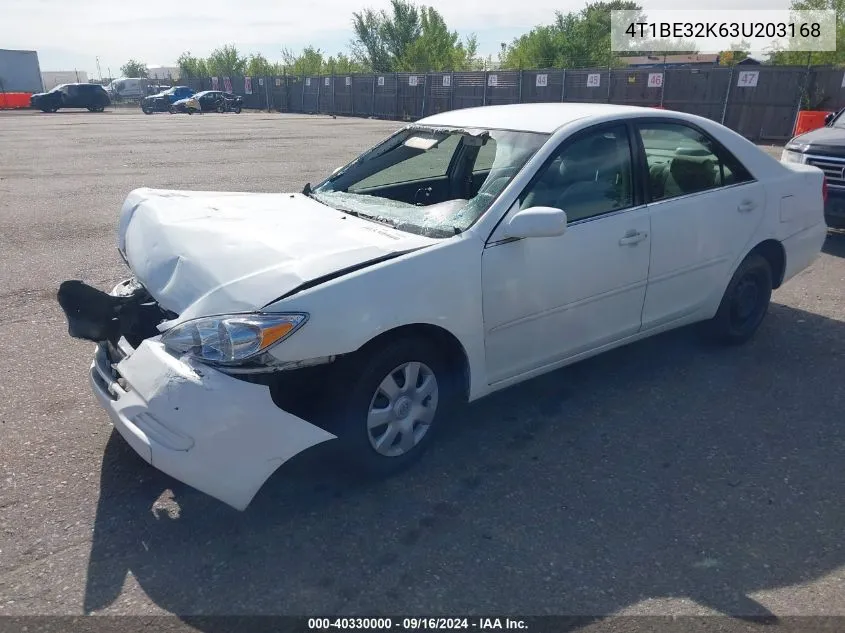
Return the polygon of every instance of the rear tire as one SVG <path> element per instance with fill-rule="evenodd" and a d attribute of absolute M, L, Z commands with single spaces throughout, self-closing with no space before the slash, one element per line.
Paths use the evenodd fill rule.
<path fill-rule="evenodd" d="M 356 473 L 371 477 L 385 477 L 404 470 L 419 458 L 429 446 L 439 421 L 447 415 L 457 393 L 456 382 L 445 357 L 429 341 L 422 338 L 404 338 L 390 342 L 382 347 L 356 354 L 339 362 L 346 363 L 335 368 L 332 393 L 326 400 L 330 408 L 324 415 L 327 429 L 339 437 L 342 460 Z"/>
<path fill-rule="evenodd" d="M 707 332 L 712 339 L 725 344 L 736 345 L 744 343 L 752 338 L 762 322 L 767 312 L 772 292 L 772 271 L 768 260 L 758 253 L 752 253 L 746 257 L 735 272 L 724 294 L 717 313 L 706 325 Z"/>

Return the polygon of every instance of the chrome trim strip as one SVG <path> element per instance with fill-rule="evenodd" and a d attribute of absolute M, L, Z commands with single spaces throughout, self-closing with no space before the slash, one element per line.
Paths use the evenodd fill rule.
<path fill-rule="evenodd" d="M 813 158 L 825 161 L 841 162 L 845 167 L 845 157 L 837 157 L 827 156 L 805 153 L 803 155 L 806 161 L 807 158 Z"/>

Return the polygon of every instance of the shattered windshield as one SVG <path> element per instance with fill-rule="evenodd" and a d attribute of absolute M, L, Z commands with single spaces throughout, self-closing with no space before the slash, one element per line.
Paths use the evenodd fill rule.
<path fill-rule="evenodd" d="M 438 129 L 416 126 L 401 131 L 366 153 L 315 188 L 310 194 L 320 202 L 351 214 L 393 226 L 398 229 L 434 237 L 448 237 L 467 229 L 482 215 L 527 161 L 549 139 L 547 134 L 498 130 Z"/>

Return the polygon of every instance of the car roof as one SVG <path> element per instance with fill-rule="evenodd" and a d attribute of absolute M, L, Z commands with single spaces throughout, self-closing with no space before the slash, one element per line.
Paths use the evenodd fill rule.
<path fill-rule="evenodd" d="M 448 111 L 419 120 L 416 124 L 437 126 L 511 130 L 551 134 L 564 125 L 583 118 L 612 115 L 629 116 L 656 114 L 663 116 L 667 115 L 667 111 L 661 109 L 598 103 L 531 103 L 477 107 Z"/>

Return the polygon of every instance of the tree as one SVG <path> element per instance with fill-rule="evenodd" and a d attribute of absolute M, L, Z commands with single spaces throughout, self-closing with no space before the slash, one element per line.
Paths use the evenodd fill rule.
<path fill-rule="evenodd" d="M 380 15 L 371 9 L 365 9 L 360 13 L 353 13 L 353 29 L 356 36 L 350 44 L 354 59 L 376 72 L 387 72 L 391 70 L 391 60 L 382 39 Z"/>
<path fill-rule="evenodd" d="M 845 65 L 845 48 L 839 47 L 834 51 L 822 51 L 814 52 L 790 50 L 781 50 L 775 49 L 770 52 L 768 60 L 771 64 L 788 65 L 831 65 L 840 66 Z M 808 11 L 831 10 L 836 11 L 836 42 L 845 42 L 845 0 L 793 0 L 790 5 L 791 11 Z"/>
<path fill-rule="evenodd" d="M 206 63 L 204 59 L 192 56 L 190 52 L 186 51 L 179 56 L 177 63 L 180 69 L 180 76 L 187 79 L 194 78 L 201 78 L 209 76 Z"/>
<path fill-rule="evenodd" d="M 466 44 L 460 42 L 458 32 L 449 30 L 441 14 L 435 8 L 422 6 L 420 10 L 420 35 L 408 46 L 404 55 L 398 63 L 400 69 L 416 72 L 453 70 L 461 70 L 469 67 L 470 61 L 477 53 L 477 38 L 473 35 L 468 38 Z"/>
<path fill-rule="evenodd" d="M 719 65 L 724 66 L 733 66 L 749 57 L 749 53 L 747 51 L 739 50 L 730 50 L 726 51 L 719 52 Z"/>
<path fill-rule="evenodd" d="M 502 56 L 502 65 L 507 68 L 578 67 L 619 65 L 619 55 L 611 50 L 611 11 L 642 11 L 641 7 L 631 0 L 612 0 L 608 2 L 593 2 L 579 12 L 557 13 L 553 24 L 535 27 L 531 32 L 515 39 Z"/>
<path fill-rule="evenodd" d="M 270 63 L 261 53 L 251 54 L 248 59 L 244 71 L 245 75 L 253 77 L 265 77 L 279 74 L 277 65 Z"/>
<path fill-rule="evenodd" d="M 211 75 L 218 76 L 228 76 L 243 75 L 247 62 L 246 58 L 242 57 L 234 45 L 227 45 L 213 50 L 206 61 L 207 70 Z"/>
<path fill-rule="evenodd" d="M 298 55 L 287 49 L 283 49 L 282 54 L 284 62 L 284 68 L 288 74 L 299 75 L 319 75 L 325 70 L 324 53 L 319 49 L 312 46 L 308 46 Z"/>
<path fill-rule="evenodd" d="M 352 49 L 355 56 L 368 67 L 377 72 L 384 72 L 400 69 L 410 46 L 420 37 L 422 29 L 420 10 L 413 4 L 404 0 L 391 0 L 391 14 L 384 10 L 377 12 L 368 8 L 359 13 L 353 13 L 353 27 L 356 36 L 352 43 Z"/>
<path fill-rule="evenodd" d="M 355 73 L 361 73 L 366 71 L 363 65 L 357 61 L 342 53 L 339 53 L 335 56 L 329 57 L 324 64 L 324 72 L 328 74 L 334 74 L 343 75 Z"/>
<path fill-rule="evenodd" d="M 143 63 L 134 59 L 130 59 L 120 69 L 123 76 L 130 78 L 147 78 L 149 73 L 147 66 Z"/>
<path fill-rule="evenodd" d="M 392 57 L 395 63 L 399 63 L 405 56 L 410 46 L 421 34 L 421 27 L 420 12 L 416 6 L 403 0 L 391 0 L 392 11 L 393 15 L 389 17 L 383 12 L 384 19 L 381 27 L 383 40 L 386 48 Z"/>

